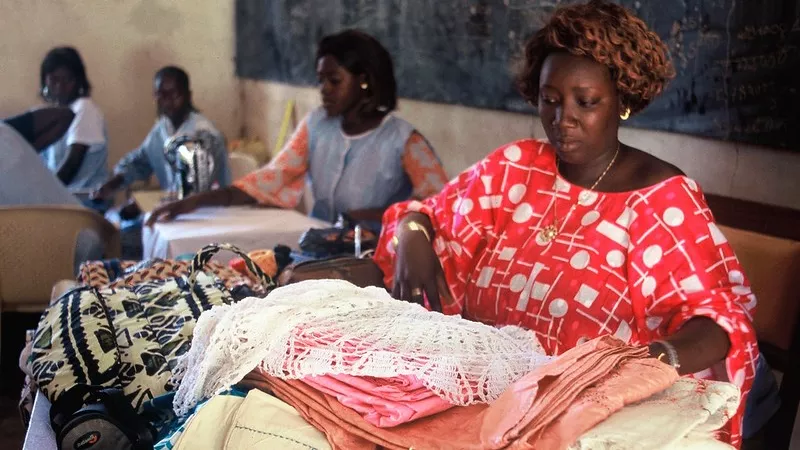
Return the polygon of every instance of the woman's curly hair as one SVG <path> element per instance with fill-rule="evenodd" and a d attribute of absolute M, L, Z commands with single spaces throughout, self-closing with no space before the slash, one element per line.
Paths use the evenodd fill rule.
<path fill-rule="evenodd" d="M 524 98 L 534 104 L 538 101 L 540 74 L 544 61 L 549 54 L 555 52 L 567 52 L 573 55 L 590 58 L 608 67 L 624 108 L 629 108 L 632 114 L 643 110 L 664 88 L 675 72 L 668 55 L 668 49 L 658 35 L 649 29 L 645 23 L 625 8 L 605 0 L 592 0 L 586 4 L 571 5 L 557 9 L 550 21 L 527 42 L 525 49 L 525 63 L 517 79 L 518 89 Z"/>

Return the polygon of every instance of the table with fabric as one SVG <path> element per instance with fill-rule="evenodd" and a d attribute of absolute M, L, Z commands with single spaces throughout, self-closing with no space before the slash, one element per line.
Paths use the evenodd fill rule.
<path fill-rule="evenodd" d="M 260 249 L 270 249 L 281 243 L 297 250 L 299 237 L 310 228 L 324 228 L 332 226 L 323 221 L 306 216 L 294 210 L 267 208 L 239 207 L 215 207 L 200 209 L 189 214 L 183 215 L 171 222 L 158 222 L 152 228 L 144 227 L 142 235 L 144 259 L 157 258 L 175 258 L 183 254 L 194 253 L 205 245 L 213 242 L 230 243 L 245 251 Z M 231 259 L 232 255 L 221 255 L 222 259 L 226 258 Z"/>

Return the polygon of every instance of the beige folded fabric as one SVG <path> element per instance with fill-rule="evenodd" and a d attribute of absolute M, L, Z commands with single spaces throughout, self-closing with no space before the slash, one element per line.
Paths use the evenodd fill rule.
<path fill-rule="evenodd" d="M 175 450 L 214 449 L 220 450 L 224 448 L 227 432 L 231 428 L 237 411 L 244 402 L 246 398 L 229 395 L 220 395 L 213 398 L 201 407 L 188 421 L 183 432 L 176 443 Z"/>
<path fill-rule="evenodd" d="M 295 409 L 275 397 L 258 390 L 252 390 L 244 397 L 225 395 L 216 396 L 203 405 L 188 421 L 184 431 L 176 443 L 175 450 L 205 449 L 212 450 L 331 450 L 324 434 L 305 421 Z"/>
<path fill-rule="evenodd" d="M 225 445 L 225 450 L 270 450 L 275 449 L 298 450 L 330 450 L 331 448 L 324 434 L 306 422 L 294 408 L 272 396 L 258 390 L 251 390 L 245 400 L 236 413 L 233 426 L 229 430 Z"/>

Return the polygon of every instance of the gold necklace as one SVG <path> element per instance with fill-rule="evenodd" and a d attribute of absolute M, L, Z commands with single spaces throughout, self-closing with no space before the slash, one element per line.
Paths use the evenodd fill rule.
<path fill-rule="evenodd" d="M 537 240 L 542 244 L 547 244 L 556 238 L 559 233 L 559 221 L 556 207 L 557 201 L 557 186 L 555 186 L 555 191 L 553 201 L 553 223 L 552 223 L 541 230 L 537 236 Z M 605 169 L 598 178 L 588 190 L 593 192 L 606 175 L 614 164 L 618 156 L 620 149 L 619 143 L 612 159 Z M 556 158 L 556 183 L 559 175 L 559 160 Z M 577 206 L 577 202 L 572 205 L 565 218 L 569 216 Z M 578 202 L 581 200 L 581 195 L 579 195 Z"/>

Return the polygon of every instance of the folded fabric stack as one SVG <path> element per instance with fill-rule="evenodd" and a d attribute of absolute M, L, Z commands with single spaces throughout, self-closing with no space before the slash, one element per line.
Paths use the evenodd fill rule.
<path fill-rule="evenodd" d="M 334 397 L 343 405 L 359 413 L 368 423 L 381 428 L 393 427 L 444 411 L 455 406 L 430 391 L 418 378 L 411 376 L 402 376 L 390 378 L 358 377 L 346 375 L 327 375 L 318 377 L 306 377 L 302 381 L 309 386 Z"/>
<path fill-rule="evenodd" d="M 738 407 L 739 391 L 731 384 L 679 379 L 675 369 L 649 357 L 646 349 L 628 346 L 610 337 L 597 338 L 552 359 L 544 356 L 532 333 L 513 327 L 499 329 L 426 311 L 419 306 L 391 299 L 383 290 L 358 288 L 341 281 L 303 282 L 273 291 L 266 299 L 247 299 L 235 305 L 216 307 L 199 319 L 190 353 L 178 363 L 176 382 L 181 381 L 173 404 L 179 415 L 232 385 L 271 393 L 292 407 L 312 426 L 323 433 L 332 449 L 396 449 L 614 449 L 727 448 L 714 439 L 714 433 Z"/>
<path fill-rule="evenodd" d="M 174 369 L 174 382 L 179 384 L 174 403 L 176 412 L 182 416 L 201 400 L 226 390 L 256 368 L 276 377 L 294 379 L 328 375 L 383 378 L 413 376 L 436 395 L 455 406 L 494 401 L 514 382 L 526 374 L 552 360 L 542 349 L 533 332 L 512 326 L 497 328 L 455 317 L 427 311 L 421 306 L 392 299 L 385 290 L 377 288 L 360 288 L 342 280 L 313 280 L 290 285 L 274 290 L 265 299 L 247 298 L 235 304 L 218 306 L 203 314 L 196 325 L 191 348 Z"/>

